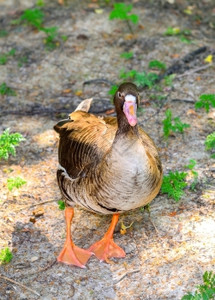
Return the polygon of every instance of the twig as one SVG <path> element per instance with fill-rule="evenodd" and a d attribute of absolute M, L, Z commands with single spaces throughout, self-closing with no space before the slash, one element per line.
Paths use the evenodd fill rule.
<path fill-rule="evenodd" d="M 134 269 L 136 270 L 132 270 L 125 273 L 118 278 L 114 283 L 115 284 L 116 284 L 123 280 L 126 276 L 130 274 L 139 272 L 141 270 L 139 269 Z"/>
<path fill-rule="evenodd" d="M 0 279 L 3 279 L 19 286 L 20 286 L 25 289 L 31 292 L 40 297 L 40 294 L 39 293 L 24 285 L 14 280 L 0 274 Z"/>
<path fill-rule="evenodd" d="M 204 70 L 212 66 L 214 66 L 214 64 L 209 64 L 202 66 L 192 70 L 186 72 L 182 74 L 176 76 L 177 79 L 182 77 L 187 76 L 193 73 L 200 72 L 198 71 Z"/>
<path fill-rule="evenodd" d="M 106 79 L 102 78 L 98 78 L 98 79 L 89 80 L 84 82 L 83 85 L 83 86 L 86 85 L 92 84 L 103 83 L 107 83 L 105 84 L 112 86 L 110 85 L 114 85 L 114 83 Z"/>
<path fill-rule="evenodd" d="M 47 203 L 56 202 L 56 200 L 47 200 L 47 201 L 36 203 L 38 204 L 33 204 L 29 205 L 19 208 L 18 208 L 12 211 L 19 211 L 25 209 L 26 209 L 40 205 L 46 204 Z"/>
<path fill-rule="evenodd" d="M 191 99 L 185 99 L 173 98 L 175 99 L 171 99 L 171 101 L 181 101 L 189 103 L 195 103 L 195 101 Z"/>
<path fill-rule="evenodd" d="M 26 273 L 18 277 L 22 277 L 31 276 L 45 271 L 52 267 L 57 261 L 56 259 L 53 261 L 45 267 L 44 268 L 40 268 L 38 271 L 30 273 Z"/>

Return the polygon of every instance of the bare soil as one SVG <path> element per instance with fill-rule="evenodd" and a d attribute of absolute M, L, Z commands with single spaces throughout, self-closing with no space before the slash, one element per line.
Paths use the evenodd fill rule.
<path fill-rule="evenodd" d="M 194 105 L 201 94 L 215 93 L 214 64 L 205 63 L 204 59 L 211 54 L 215 60 L 215 5 L 213 0 L 195 1 L 133 1 L 133 12 L 140 16 L 139 26 L 133 26 L 134 35 L 130 33 L 125 22 L 118 20 L 110 21 L 108 17 L 112 6 L 104 1 L 67 1 L 65 6 L 61 6 L 55 1 L 47 1 L 43 9 L 45 13 L 45 27 L 58 26 L 60 34 L 69 36 L 65 43 L 59 37 L 57 47 L 51 51 L 46 50 L 44 42 L 44 33 L 22 24 L 12 26 L 11 21 L 18 18 L 25 9 L 33 7 L 34 1 L 0 0 L 0 18 L 1 30 L 6 30 L 9 35 L 0 38 L 0 54 L 15 48 L 16 52 L 5 65 L 0 65 L 0 84 L 4 82 L 16 91 L 17 96 L 0 96 L 0 132 L 9 127 L 12 132 L 21 132 L 26 139 L 17 149 L 17 156 L 0 162 L 0 248 L 9 247 L 13 253 L 13 260 L 8 264 L 0 266 L 0 299 L 42 299 L 46 300 L 63 299 L 118 299 L 122 300 L 131 299 L 157 300 L 164 299 L 179 300 L 188 291 L 194 291 L 196 285 L 202 283 L 202 276 L 205 271 L 215 270 L 215 213 L 214 208 L 215 200 L 214 179 L 215 165 L 204 145 L 205 137 L 215 130 L 215 110 L 211 109 L 208 114 L 202 109 L 195 112 Z M 172 66 L 176 75 L 171 86 L 164 86 L 163 81 L 159 83 L 160 89 L 141 89 L 141 105 L 143 109 L 139 114 L 139 123 L 154 140 L 159 149 L 165 174 L 176 170 L 183 171 L 191 158 L 197 161 L 195 169 L 199 174 L 198 183 L 194 192 L 187 186 L 184 197 L 177 203 L 161 193 L 150 204 L 150 214 L 145 210 L 138 209 L 122 216 L 115 232 L 115 240 L 126 252 L 126 258 L 113 260 L 111 264 L 101 263 L 94 256 L 89 260 L 86 270 L 56 263 L 56 257 L 64 243 L 65 235 L 64 213 L 58 208 L 57 202 L 61 197 L 56 181 L 58 135 L 53 130 L 54 124 L 73 110 L 83 98 L 94 97 L 94 102 L 91 111 L 95 113 L 104 114 L 111 112 L 112 106 L 108 92 L 112 83 L 120 83 L 119 74 L 122 68 L 148 72 L 148 62 L 155 59 L 165 62 L 168 68 Z M 75 243 L 80 247 L 87 248 L 104 234 L 110 223 L 111 217 L 95 215 L 77 207 L 72 228 Z M 163 135 L 162 123 L 167 108 L 171 109 L 174 116 L 180 116 L 182 121 L 191 125 L 183 134 L 174 134 L 165 142 Z M 163 34 L 169 26 L 191 30 L 191 44 L 183 43 L 178 36 L 167 36 Z M 23 177 L 28 183 L 20 188 L 11 192 L 7 188 L 7 178 L 18 176 Z M 120 54 L 126 51 L 133 51 L 134 57 L 129 60 L 121 59 Z M 123 236 L 120 232 L 120 221 L 126 225 L 133 224 Z M 36 217 L 34 224 L 31 219 L 38 209 L 42 210 L 41 216 Z M 207 47 L 198 53 L 192 52 L 203 47 Z M 189 6 L 190 14 L 183 12 Z M 164 100 L 159 99 L 159 95 L 165 95 Z M 187 54 L 191 54 L 190 58 L 183 59 Z"/>

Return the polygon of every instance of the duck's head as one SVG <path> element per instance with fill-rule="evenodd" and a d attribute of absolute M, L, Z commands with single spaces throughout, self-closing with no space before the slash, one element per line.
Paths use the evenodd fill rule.
<path fill-rule="evenodd" d="M 139 106 L 139 95 L 138 90 L 135 84 L 128 82 L 121 84 L 115 94 L 114 99 L 114 103 L 117 115 L 118 121 L 119 123 L 119 120 L 126 122 L 131 126 L 134 127 L 137 123 L 137 115 L 136 115 L 138 104 Z"/>

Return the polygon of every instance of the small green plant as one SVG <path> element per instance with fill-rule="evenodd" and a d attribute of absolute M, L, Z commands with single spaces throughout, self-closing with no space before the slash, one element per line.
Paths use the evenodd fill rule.
<path fill-rule="evenodd" d="M 57 43 L 55 40 L 58 36 L 58 27 L 45 27 L 44 24 L 44 14 L 42 10 L 38 8 L 34 8 L 34 9 L 26 9 L 18 20 L 14 20 L 13 24 L 19 24 L 23 22 L 35 28 L 39 31 L 43 31 L 46 35 L 45 42 L 46 47 L 48 50 L 52 50 L 57 47 Z M 42 7 L 43 1 L 37 1 L 41 4 L 38 6 Z M 64 41 L 63 37 L 62 40 Z"/>
<path fill-rule="evenodd" d="M 176 27 L 168 27 L 166 31 L 165 30 L 164 35 L 171 36 L 179 36 L 181 41 L 185 43 L 191 43 L 191 40 L 187 38 L 187 37 L 191 35 L 191 31 L 188 29 L 181 30 L 180 28 Z"/>
<path fill-rule="evenodd" d="M 156 60 L 151 60 L 153 61 L 150 61 L 148 66 L 149 68 L 153 68 L 163 70 L 167 69 L 166 68 L 166 64 L 160 61 Z"/>
<path fill-rule="evenodd" d="M 5 65 L 7 63 L 9 56 L 14 56 L 16 51 L 16 49 L 12 49 L 7 53 L 1 54 L 0 57 L 0 65 Z"/>
<path fill-rule="evenodd" d="M 0 252 L 0 262 L 3 264 L 9 263 L 13 257 L 13 255 L 8 247 L 7 248 L 3 248 Z"/>
<path fill-rule="evenodd" d="M 115 19 L 120 19 L 126 21 L 129 29 L 133 35 L 133 31 L 132 28 L 130 24 L 130 20 L 133 24 L 137 24 L 139 20 L 139 19 L 138 15 L 134 14 L 127 14 L 130 13 L 133 7 L 132 3 L 127 5 L 123 3 L 114 3 L 114 7 L 112 11 L 110 13 L 109 18 L 110 20 Z"/>
<path fill-rule="evenodd" d="M 0 93 L 1 95 L 16 96 L 16 92 L 8 86 L 7 86 L 5 82 L 3 82 L 0 86 Z"/>
<path fill-rule="evenodd" d="M 1 54 L 0 57 L 0 65 L 5 65 L 7 62 L 8 61 L 7 56 L 6 54 Z"/>
<path fill-rule="evenodd" d="M 184 194 L 184 189 L 187 185 L 187 183 L 185 181 L 187 174 L 186 172 L 181 172 L 175 171 L 177 172 L 171 172 L 167 175 L 163 177 L 163 182 L 161 188 L 161 192 L 168 195 L 168 197 L 172 198 L 177 202 L 179 201 Z"/>
<path fill-rule="evenodd" d="M 191 159 L 189 162 L 189 164 L 184 166 L 186 168 L 190 170 L 193 177 L 193 180 L 191 184 L 190 183 L 190 188 L 193 192 L 195 190 L 198 183 L 198 172 L 194 170 L 194 168 L 196 165 L 196 160 Z"/>
<path fill-rule="evenodd" d="M 45 4 L 43 0 L 37 0 L 36 5 L 41 7 L 45 6 Z"/>
<path fill-rule="evenodd" d="M 121 3 L 114 3 L 114 8 L 111 12 L 109 16 L 109 18 L 110 20 L 115 19 L 127 20 L 133 22 L 131 23 L 137 24 L 139 20 L 139 19 L 138 15 L 134 14 L 130 14 L 128 16 L 128 13 L 130 13 L 133 8 L 133 5 L 131 4 L 125 5 L 127 4 Z"/>
<path fill-rule="evenodd" d="M 109 91 L 108 92 L 109 96 L 110 94 L 112 99 L 113 99 L 113 97 L 115 94 L 118 88 L 118 86 L 116 85 L 112 85 Z"/>
<path fill-rule="evenodd" d="M 139 87 L 147 87 L 152 88 L 158 78 L 158 75 L 154 73 L 138 72 L 135 70 L 131 70 L 127 72 L 126 73 L 123 69 L 120 74 L 120 78 L 125 79 L 133 79 L 134 83 Z"/>
<path fill-rule="evenodd" d="M 0 38 L 8 36 L 8 32 L 5 30 L 0 30 Z"/>
<path fill-rule="evenodd" d="M 19 133 L 14 133 L 10 134 L 9 132 L 9 128 L 8 127 L 0 136 L 0 161 L 3 157 L 3 159 L 7 160 L 9 156 L 9 154 L 12 154 L 14 156 L 16 155 L 16 151 L 15 147 L 19 145 L 20 142 L 25 140 L 21 134 Z"/>
<path fill-rule="evenodd" d="M 19 58 L 18 61 L 18 67 L 22 67 L 24 65 L 22 64 L 26 64 L 28 61 L 28 57 L 27 56 L 23 56 Z"/>
<path fill-rule="evenodd" d="M 133 52 L 124 52 L 122 53 L 121 53 L 120 57 L 126 59 L 131 59 L 133 56 Z"/>
<path fill-rule="evenodd" d="M 42 28 L 40 29 L 46 33 L 45 43 L 47 47 L 48 50 L 52 50 L 57 47 L 56 46 L 57 44 L 55 40 L 58 35 L 58 27 L 45 27 L 47 28 Z"/>
<path fill-rule="evenodd" d="M 23 185 L 27 183 L 25 180 L 20 177 L 16 177 L 14 178 L 8 178 L 7 181 L 7 186 L 9 190 L 10 191 L 11 191 L 15 188 L 17 188 L 17 189 L 21 187 Z"/>
<path fill-rule="evenodd" d="M 26 9 L 23 13 L 20 18 L 20 21 L 24 21 L 30 25 L 37 28 L 38 29 L 42 28 L 44 20 L 44 14 L 40 9 L 36 8 L 34 9 Z"/>
<path fill-rule="evenodd" d="M 171 133 L 171 131 L 176 132 L 178 132 L 183 133 L 185 128 L 189 128 L 190 126 L 189 124 L 183 123 L 181 121 L 179 117 L 175 117 L 172 121 L 172 113 L 170 109 L 169 109 L 165 111 L 166 118 L 161 122 L 163 123 L 163 127 L 164 137 L 167 139 Z"/>
<path fill-rule="evenodd" d="M 210 106 L 215 107 L 215 94 L 203 94 L 199 97 L 200 101 L 195 102 L 195 108 L 197 109 L 201 108 L 205 108 L 205 111 L 208 113 L 210 109 Z"/>
<path fill-rule="evenodd" d="M 58 201 L 59 208 L 60 210 L 64 210 L 66 206 L 65 207 L 65 202 L 61 200 Z"/>
<path fill-rule="evenodd" d="M 214 132 L 207 136 L 205 142 L 206 150 L 215 150 L 215 130 Z M 213 158 L 215 158 L 215 153 L 210 156 Z"/>
<path fill-rule="evenodd" d="M 170 87 L 173 85 L 173 81 L 175 77 L 175 74 L 171 74 L 169 75 L 164 77 L 164 85 L 166 86 L 170 86 Z"/>
<path fill-rule="evenodd" d="M 215 299 L 215 275 L 211 270 L 210 272 L 206 271 L 203 275 L 203 284 L 197 286 L 197 290 L 193 293 L 187 292 L 189 293 L 184 296 L 183 296 L 181 300 L 204 300 Z"/>

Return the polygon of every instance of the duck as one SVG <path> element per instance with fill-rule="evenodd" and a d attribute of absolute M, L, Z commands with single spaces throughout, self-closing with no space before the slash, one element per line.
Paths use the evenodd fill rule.
<path fill-rule="evenodd" d="M 64 246 L 57 259 L 59 262 L 84 268 L 91 255 L 95 255 L 100 261 L 110 262 L 110 258 L 125 258 L 125 251 L 114 242 L 113 236 L 115 227 L 121 214 L 144 206 L 151 202 L 159 192 L 162 181 L 162 167 L 157 148 L 151 138 L 137 123 L 137 109 L 141 103 L 137 86 L 129 81 L 120 85 L 114 96 L 114 102 L 116 117 L 102 117 L 89 113 L 92 99 L 83 100 L 67 119 L 59 122 L 54 126 L 54 130 L 59 134 L 58 156 L 59 164 L 57 171 L 57 180 L 59 188 L 65 201 L 66 240 Z M 74 244 L 71 232 L 71 226 L 74 215 L 74 209 L 76 205 L 94 213 L 104 215 L 112 215 L 112 221 L 107 231 L 102 238 L 87 249 L 80 248 Z"/>

